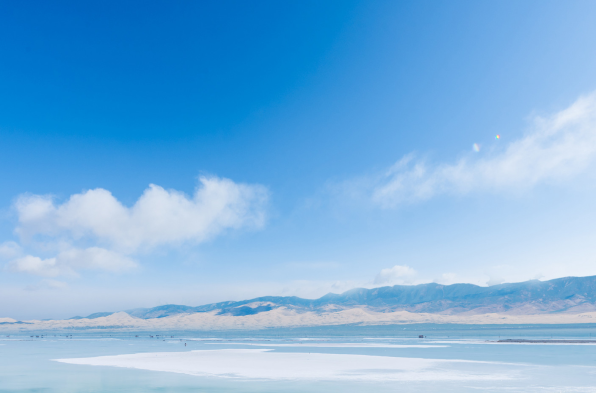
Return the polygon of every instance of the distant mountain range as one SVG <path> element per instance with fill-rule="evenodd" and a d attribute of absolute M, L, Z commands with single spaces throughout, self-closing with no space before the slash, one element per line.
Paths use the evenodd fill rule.
<path fill-rule="evenodd" d="M 216 303 L 195 307 L 180 305 L 167 305 L 151 308 L 141 308 L 124 311 L 131 316 L 144 319 L 162 318 L 182 314 L 188 314 L 214 312 L 218 315 L 235 316 L 253 315 L 283 307 L 298 312 L 325 313 L 355 308 L 364 308 L 377 312 L 406 311 L 416 313 L 428 313 L 454 315 L 470 315 L 492 313 L 519 315 L 557 313 L 582 313 L 596 310 L 596 276 L 588 277 L 568 277 L 545 281 L 534 280 L 518 283 L 501 284 L 488 287 L 482 287 L 471 284 L 442 285 L 435 283 L 415 285 L 399 285 L 369 289 L 359 288 L 339 294 L 330 293 L 315 300 L 292 297 L 267 296 L 241 301 L 231 301 Z M 84 317 L 88 319 L 110 316 L 113 312 L 100 312 Z"/>

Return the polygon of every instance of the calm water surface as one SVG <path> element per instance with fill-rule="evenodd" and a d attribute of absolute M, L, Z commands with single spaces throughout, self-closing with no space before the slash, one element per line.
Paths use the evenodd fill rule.
<path fill-rule="evenodd" d="M 53 393 L 88 392 L 92 393 L 117 392 L 369 392 L 465 392 L 469 391 L 498 392 L 596 392 L 596 345 L 514 344 L 495 344 L 499 338 L 543 338 L 596 339 L 596 325 L 548 326 L 506 326 L 411 325 L 405 326 L 360 327 L 351 326 L 299 329 L 278 329 L 236 332 L 109 332 L 18 333 L 0 337 L 0 392 L 42 392 Z M 424 359 L 465 360 L 472 362 L 445 363 L 440 366 L 441 375 L 468 373 L 488 377 L 483 379 L 438 380 L 432 372 L 422 372 L 419 379 L 401 381 L 389 380 L 359 381 L 345 380 L 341 377 L 328 380 L 288 379 L 279 378 L 257 379 L 232 375 L 203 376 L 117 367 L 68 364 L 53 361 L 61 359 L 167 352 L 181 352 L 225 349 L 270 349 L 273 353 L 298 354 L 311 353 L 345 355 L 334 359 L 348 358 L 352 355 Z"/>

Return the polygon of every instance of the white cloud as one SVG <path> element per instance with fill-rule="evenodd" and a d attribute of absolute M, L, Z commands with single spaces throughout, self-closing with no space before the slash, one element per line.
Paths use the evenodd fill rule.
<path fill-rule="evenodd" d="M 8 270 L 48 277 L 68 275 L 76 276 L 78 270 L 98 270 L 116 272 L 136 267 L 136 262 L 129 256 L 158 246 L 186 243 L 198 244 L 229 230 L 244 228 L 258 228 L 264 225 L 268 190 L 262 186 L 235 183 L 231 180 L 214 177 L 200 177 L 198 186 L 191 197 L 175 190 L 167 190 L 156 185 L 150 185 L 132 207 L 126 207 L 107 190 L 99 188 L 72 195 L 65 203 L 57 204 L 49 195 L 20 195 L 14 205 L 18 218 L 17 233 L 21 236 L 22 244 L 29 247 L 39 247 L 45 253 L 53 249 L 61 250 L 55 257 L 43 258 L 33 255 L 24 255 L 21 246 L 13 241 L 0 244 L 0 257 L 13 260 L 7 265 Z M 29 242 L 32 238 L 40 242 Z"/>
<path fill-rule="evenodd" d="M 454 273 L 444 273 L 439 277 L 441 278 L 436 279 L 435 282 L 444 285 L 450 285 L 458 283 L 473 283 L 477 285 L 481 285 L 479 283 L 475 283 L 470 281 L 469 278 L 466 280 Z M 485 281 L 481 279 L 480 281 Z"/>
<path fill-rule="evenodd" d="M 412 268 L 408 266 L 404 265 L 396 265 L 391 268 L 382 269 L 380 273 L 375 277 L 374 284 L 377 285 L 396 285 L 413 284 L 413 280 L 416 275 L 416 271 Z"/>
<path fill-rule="evenodd" d="M 13 241 L 7 241 L 5 242 L 0 244 L 0 258 L 5 259 L 11 259 L 16 257 L 22 254 L 22 250 L 21 246 L 17 243 Z"/>
<path fill-rule="evenodd" d="M 39 234 L 53 236 L 67 234 L 74 239 L 89 238 L 95 239 L 127 253 L 131 253 L 142 247 L 149 248 L 161 245 L 175 244 L 186 242 L 200 243 L 219 234 L 228 229 L 236 229 L 244 227 L 261 227 L 266 219 L 264 209 L 269 194 L 264 186 L 239 184 L 227 179 L 212 177 L 200 177 L 200 184 L 191 198 L 175 190 L 168 190 L 156 185 L 150 185 L 132 207 L 126 207 L 108 191 L 100 188 L 73 195 L 64 204 L 56 205 L 50 196 L 32 195 L 24 195 L 18 198 L 15 205 L 19 221 L 17 232 L 25 238 Z"/>
<path fill-rule="evenodd" d="M 12 271 L 32 274 L 51 277 L 61 274 L 60 269 L 56 265 L 56 258 L 42 259 L 38 257 L 27 255 L 27 256 L 13 260 L 8 265 L 8 269 Z"/>
<path fill-rule="evenodd" d="M 383 174 L 374 178 L 350 182 L 345 185 L 348 192 L 354 195 L 364 194 L 377 205 L 384 208 L 393 208 L 404 203 L 426 200 L 441 194 L 465 194 L 477 191 L 500 192 L 524 190 L 540 184 L 564 180 L 586 170 L 596 159 L 596 93 L 580 98 L 569 107 L 550 116 L 535 118 L 533 126 L 525 136 L 508 144 L 503 150 L 493 149 L 484 149 L 482 153 L 465 156 L 454 163 L 430 164 L 412 155 L 405 156 Z"/>
<path fill-rule="evenodd" d="M 76 275 L 76 271 L 84 269 L 117 272 L 133 268 L 138 265 L 130 258 L 112 251 L 96 247 L 91 247 L 86 249 L 72 249 L 59 253 L 56 257 L 44 259 L 35 256 L 29 255 L 11 261 L 8 265 L 8 269 L 12 271 L 48 277 L 54 277 L 62 275 Z"/>

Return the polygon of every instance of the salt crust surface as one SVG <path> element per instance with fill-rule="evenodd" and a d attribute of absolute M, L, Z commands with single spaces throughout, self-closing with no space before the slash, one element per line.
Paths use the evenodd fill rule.
<path fill-rule="evenodd" d="M 184 352 L 171 352 L 145 353 L 70 359 L 55 359 L 59 362 L 80 365 L 108 366 L 187 374 L 200 376 L 266 380 L 312 380 L 395 381 L 459 381 L 512 379 L 516 373 L 514 369 L 520 366 L 500 363 L 465 361 L 359 355 L 349 354 L 293 353 L 273 352 L 268 349 L 224 349 L 220 350 L 199 350 Z M 495 367 L 501 371 L 495 373 Z"/>
<path fill-rule="evenodd" d="M 450 347 L 447 345 L 410 345 L 388 344 L 358 343 L 313 343 L 309 342 L 297 343 L 285 343 L 281 344 L 271 343 L 272 344 L 264 343 L 229 342 L 209 342 L 204 344 L 217 345 L 244 345 L 251 346 L 274 347 L 308 347 L 335 348 L 443 348 Z"/>

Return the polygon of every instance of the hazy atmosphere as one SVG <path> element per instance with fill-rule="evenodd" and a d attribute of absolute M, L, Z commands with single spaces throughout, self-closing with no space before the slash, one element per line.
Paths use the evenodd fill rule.
<path fill-rule="evenodd" d="M 0 168 L 0 317 L 46 319 L 169 304 L 198 305 L 270 295 L 313 298 L 354 288 L 426 283 L 471 283 L 483 286 L 537 279 L 596 275 L 596 99 L 595 2 L 531 1 L 402 2 L 398 1 L 120 2 L 2 2 L 0 10 Z"/>

